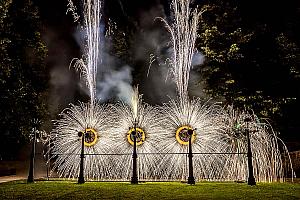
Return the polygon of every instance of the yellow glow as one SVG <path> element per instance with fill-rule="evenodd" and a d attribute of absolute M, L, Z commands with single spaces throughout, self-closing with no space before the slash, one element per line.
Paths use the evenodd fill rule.
<path fill-rule="evenodd" d="M 85 137 L 84 145 L 88 147 L 90 147 L 96 144 L 97 140 L 98 140 L 98 136 L 96 131 L 95 130 L 91 128 L 86 128 L 84 132 L 93 135 L 92 139 L 91 141 L 87 141 Z"/>
<path fill-rule="evenodd" d="M 192 144 L 195 141 L 196 137 L 196 132 L 189 126 L 185 126 L 187 125 L 183 126 L 182 126 L 177 129 L 176 134 L 176 139 L 179 143 L 183 145 L 187 145 L 189 144 L 188 140 L 186 141 L 182 140 L 181 135 L 182 133 L 187 131 L 188 130 L 193 130 L 193 132 L 191 140 Z"/>
<path fill-rule="evenodd" d="M 127 138 L 128 142 L 132 145 L 134 145 L 134 142 L 131 137 L 131 133 L 136 129 L 136 133 L 137 132 L 141 134 L 141 139 L 138 141 L 136 143 L 137 146 L 141 145 L 145 140 L 145 132 L 140 128 L 131 128 L 127 133 Z"/>

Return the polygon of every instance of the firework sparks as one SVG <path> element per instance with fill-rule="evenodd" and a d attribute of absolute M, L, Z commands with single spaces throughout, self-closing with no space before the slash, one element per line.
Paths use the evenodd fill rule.
<path fill-rule="evenodd" d="M 225 109 L 218 105 L 205 102 L 199 98 L 190 99 L 188 93 L 189 75 L 195 50 L 195 43 L 197 36 L 198 23 L 202 12 L 197 9 L 192 10 L 189 6 L 191 0 L 172 0 L 172 8 L 174 15 L 174 22 L 170 25 L 162 19 L 171 35 L 171 39 L 173 46 L 173 56 L 170 60 L 172 78 L 177 87 L 178 97 L 158 108 L 142 102 L 144 101 L 138 91 L 138 87 L 134 89 L 130 105 L 122 102 L 112 105 L 100 105 L 95 101 L 96 77 L 99 53 L 99 30 L 101 1 L 91 0 L 84 0 L 84 18 L 87 31 L 87 47 L 86 56 L 81 59 L 74 59 L 71 64 L 79 71 L 85 80 L 90 94 L 90 102 L 77 105 L 72 104 L 60 114 L 60 119 L 55 121 L 51 136 L 50 160 L 54 160 L 53 167 L 61 177 L 77 178 L 79 173 L 81 142 L 78 132 L 85 134 L 84 147 L 85 153 L 84 174 L 87 179 L 100 180 L 129 180 L 132 174 L 132 163 L 133 137 L 136 137 L 138 156 L 138 172 L 140 180 L 187 180 L 187 156 L 189 140 L 191 138 L 194 155 L 194 175 L 197 180 L 205 179 L 216 180 L 246 180 L 248 174 L 246 154 L 247 150 L 247 137 L 244 130 L 249 130 L 253 154 L 254 177 L 259 181 L 273 181 L 284 180 L 284 168 L 282 163 L 280 147 L 287 153 L 286 146 L 278 143 L 279 139 L 268 123 L 260 122 L 255 114 L 245 112 L 235 111 L 232 106 Z M 134 131 L 137 136 L 132 136 Z M 191 136 L 187 133 L 192 131 Z M 251 120 L 245 122 L 246 118 Z"/>
<path fill-rule="evenodd" d="M 112 164 L 112 160 L 108 156 L 94 155 L 95 154 L 110 154 L 112 148 L 113 150 L 110 134 L 111 136 L 111 124 L 113 122 L 110 118 L 111 114 L 109 106 L 95 104 L 92 106 L 89 104 L 80 103 L 79 105 L 75 105 L 71 104 L 70 108 L 65 109 L 60 115 L 60 119 L 54 122 L 54 128 L 51 133 L 51 137 L 52 143 L 50 151 L 51 159 L 55 159 L 53 166 L 53 170 L 56 170 L 61 177 L 74 178 L 78 177 L 79 171 L 81 144 L 81 140 L 77 133 L 82 132 L 86 134 L 84 145 L 86 156 L 84 169 L 87 179 L 96 179 L 107 178 L 111 177 L 109 168 Z"/>
<path fill-rule="evenodd" d="M 180 179 L 185 180 L 187 175 L 187 166 L 188 138 L 184 133 L 189 129 L 193 131 L 192 139 L 193 151 L 199 153 L 209 153 L 224 152 L 223 147 L 224 145 L 221 140 L 223 133 L 223 129 L 221 121 L 218 121 L 220 113 L 222 115 L 221 108 L 217 105 L 210 105 L 206 102 L 205 104 L 198 98 L 191 100 L 186 99 L 185 103 L 179 98 L 176 100 L 169 100 L 171 101 L 163 106 L 162 110 L 163 120 L 161 125 L 164 129 L 164 140 L 161 140 L 158 145 L 161 151 L 170 154 L 165 156 L 165 158 L 161 161 L 160 166 L 162 170 L 160 176 L 164 179 Z M 220 160 L 220 156 L 216 156 L 212 154 L 201 154 L 194 157 L 194 168 L 195 176 L 199 179 L 210 177 L 214 167 L 216 160 Z M 175 154 L 179 152 L 179 156 Z"/>
<path fill-rule="evenodd" d="M 253 157 L 254 175 L 258 181 L 265 181 L 269 182 L 276 181 L 283 181 L 285 173 L 281 157 L 280 146 L 283 150 L 283 153 L 287 153 L 286 146 L 282 143 L 278 144 L 279 139 L 267 122 L 262 122 L 255 114 L 244 111 L 234 110 L 232 105 L 226 109 L 227 113 L 220 117 L 224 117 L 225 129 L 225 133 L 226 137 L 223 138 L 225 143 L 227 144 L 226 151 L 236 153 L 247 152 L 247 137 L 245 133 L 246 129 L 250 130 L 250 135 Z M 224 171 L 222 177 L 227 180 L 245 180 L 247 176 L 247 162 L 245 157 L 233 154 L 228 157 L 224 164 Z M 245 119 L 249 119 L 249 122 L 245 122 Z"/>
<path fill-rule="evenodd" d="M 131 156 L 133 149 L 133 141 L 131 133 L 135 129 L 137 133 L 137 150 L 139 154 L 138 160 L 139 170 L 139 175 L 140 179 L 155 179 L 156 175 L 155 174 L 156 164 L 158 160 L 158 156 L 154 154 L 142 155 L 145 153 L 153 153 L 157 152 L 157 144 L 159 141 L 164 139 L 160 125 L 159 111 L 158 108 L 150 106 L 150 105 L 143 103 L 141 94 L 140 96 L 136 87 L 133 93 L 132 100 L 130 105 L 120 102 L 114 106 L 115 113 L 118 123 L 115 123 L 115 126 L 113 130 L 115 140 L 115 148 L 116 152 L 128 154 L 128 156 L 123 156 L 122 160 L 119 157 L 116 161 L 117 168 L 124 169 L 117 172 L 120 174 L 119 176 L 129 179 L 131 175 L 132 169 L 131 162 Z"/>
<path fill-rule="evenodd" d="M 197 37 L 197 31 L 200 17 L 202 13 L 197 9 L 192 10 L 189 6 L 190 6 L 190 0 L 173 0 L 171 8 L 174 14 L 174 21 L 171 25 L 164 19 L 160 18 L 165 24 L 167 29 L 171 35 L 171 39 L 173 50 L 173 55 L 170 61 L 171 70 L 170 71 L 172 77 L 176 85 L 178 93 L 180 98 L 186 98 L 188 95 L 188 86 L 190 74 L 190 70 L 192 65 L 192 60 L 195 50 L 195 44 Z"/>
<path fill-rule="evenodd" d="M 84 27 L 86 30 L 86 46 L 85 53 L 84 57 L 80 59 L 74 58 L 70 64 L 70 66 L 73 66 L 76 70 L 80 71 L 81 76 L 85 81 L 89 91 L 91 104 L 93 104 L 95 100 L 96 94 L 95 96 L 96 90 L 96 81 L 97 69 L 99 62 L 100 31 L 99 31 L 101 16 L 101 9 L 102 1 L 98 0 L 84 0 Z"/>

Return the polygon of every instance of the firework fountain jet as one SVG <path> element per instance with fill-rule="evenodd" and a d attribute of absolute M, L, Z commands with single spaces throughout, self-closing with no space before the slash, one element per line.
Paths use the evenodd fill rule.
<path fill-rule="evenodd" d="M 173 0 L 172 5 L 174 16 L 174 21 L 172 25 L 168 25 L 168 23 L 163 19 L 161 20 L 165 22 L 167 29 L 171 35 L 172 44 L 173 48 L 173 56 L 170 63 L 171 67 L 171 74 L 176 85 L 180 100 L 183 103 L 188 100 L 188 87 L 191 65 L 192 67 L 192 60 L 195 50 L 195 44 L 197 37 L 197 31 L 198 27 L 199 19 L 202 13 L 196 9 L 192 11 L 189 6 L 190 4 L 190 0 Z"/>
<path fill-rule="evenodd" d="M 86 30 L 86 50 L 85 48 L 86 53 L 84 57 L 80 59 L 74 58 L 70 64 L 72 66 L 79 71 L 83 79 L 86 83 L 86 85 L 89 91 L 90 99 L 92 106 L 95 101 L 97 68 L 99 63 L 99 59 L 100 31 L 99 31 L 101 16 L 101 5 L 102 1 L 98 0 L 84 0 L 84 27 Z"/>
<path fill-rule="evenodd" d="M 99 155 L 95 156 L 95 154 L 106 154 L 111 153 L 110 138 L 108 136 L 110 132 L 111 122 L 112 124 L 110 111 L 106 105 L 101 105 L 96 102 L 96 85 L 97 69 L 99 62 L 100 31 L 99 31 L 101 15 L 101 5 L 102 1 L 98 0 L 84 0 L 83 4 L 84 8 L 84 28 L 86 31 L 86 43 L 84 56 L 80 59 L 76 58 L 71 61 L 70 65 L 80 72 L 81 77 L 85 82 L 89 92 L 90 99 L 90 103 L 81 103 L 77 106 L 72 104 L 60 114 L 60 119 L 54 122 L 54 128 L 51 133 L 51 139 L 53 144 L 48 152 L 51 156 L 49 161 L 55 157 L 53 170 L 57 170 L 59 176 L 73 178 L 78 177 L 79 167 L 79 157 L 81 146 L 80 138 L 78 133 L 83 133 L 84 143 L 84 151 L 86 155 L 84 165 L 84 176 L 89 179 L 99 179 L 105 177 L 110 177 L 109 172 L 110 171 L 107 167 L 111 166 L 110 159 Z"/>
<path fill-rule="evenodd" d="M 260 120 L 255 114 L 244 111 L 234 110 L 232 106 L 228 106 L 224 115 L 222 115 L 225 125 L 225 133 L 222 139 L 225 144 L 224 149 L 227 152 L 237 153 L 235 154 L 229 154 L 223 164 L 224 169 L 221 174 L 223 179 L 228 180 L 245 180 L 247 177 L 247 162 L 244 156 L 239 155 L 238 153 L 247 152 L 248 145 L 247 144 L 247 137 L 246 130 L 248 130 L 251 141 L 253 159 L 254 175 L 257 181 L 269 182 L 282 181 L 289 169 L 291 173 L 293 173 L 292 166 L 290 162 L 286 168 L 283 164 L 282 157 L 284 155 L 288 157 L 288 150 L 284 144 L 277 136 L 268 122 Z"/>
<path fill-rule="evenodd" d="M 221 107 L 214 105 L 209 105 L 208 102 L 203 103 L 198 97 L 190 101 L 186 101 L 184 104 L 178 99 L 173 99 L 162 108 L 162 114 L 165 116 L 161 126 L 164 127 L 164 139 L 160 141 L 159 145 L 160 151 L 168 153 L 159 165 L 162 170 L 159 175 L 164 179 L 179 180 L 187 180 L 187 176 L 188 162 L 187 158 L 189 139 L 192 136 L 191 140 L 193 148 L 193 152 L 198 153 L 205 153 L 198 155 L 194 155 L 194 173 L 196 180 L 211 178 L 215 179 L 215 174 L 219 174 L 217 166 L 221 163 L 223 155 L 219 156 L 209 153 L 223 152 L 223 146 L 225 145 L 221 139 L 223 135 L 223 127 L 219 117 L 222 113 Z M 188 134 L 188 130 L 192 130 L 193 134 L 190 136 Z"/>
<path fill-rule="evenodd" d="M 192 137 L 193 149 L 199 152 L 210 152 L 221 151 L 222 143 L 218 143 L 222 133 L 222 124 L 216 119 L 221 119 L 217 116 L 223 113 L 219 112 L 221 109 L 216 105 L 211 105 L 204 103 L 198 98 L 190 100 L 188 94 L 189 75 L 192 64 L 192 59 L 195 52 L 195 44 L 197 37 L 197 32 L 199 19 L 202 13 L 197 9 L 191 10 L 189 0 L 172 0 L 172 8 L 174 16 L 174 22 L 170 25 L 164 19 L 160 19 L 166 24 L 166 27 L 170 34 L 173 48 L 173 55 L 170 62 L 171 68 L 171 76 L 176 85 L 178 95 L 178 99 L 171 99 L 168 103 L 163 106 L 162 111 L 164 118 L 162 127 L 165 129 L 165 139 L 161 141 L 159 146 L 166 152 L 171 153 L 171 156 L 167 156 L 161 161 L 160 165 L 164 170 L 161 176 L 167 179 L 181 179 L 186 180 L 187 172 L 187 160 L 186 156 L 174 154 L 176 153 L 187 153 L 188 149 L 189 137 Z M 196 176 L 198 179 L 206 177 L 210 177 L 213 170 L 210 169 L 217 158 L 211 155 L 201 155 L 195 157 L 194 167 Z M 190 136 L 187 134 L 189 130 L 194 132 Z"/>
<path fill-rule="evenodd" d="M 226 113 L 226 110 L 214 104 L 209 106 L 208 102 L 204 103 L 198 98 L 189 99 L 188 91 L 189 75 L 192 64 L 192 60 L 195 50 L 195 44 L 197 37 L 198 22 L 201 16 L 202 12 L 197 9 L 192 10 L 190 7 L 190 0 L 173 0 L 171 8 L 174 15 L 174 22 L 170 25 L 164 19 L 160 19 L 166 24 L 166 27 L 170 34 L 173 47 L 173 55 L 170 62 L 171 68 L 171 76 L 176 85 L 178 94 L 177 99 L 172 99 L 162 107 L 163 119 L 162 126 L 165 130 L 165 135 L 164 139 L 160 141 L 159 146 L 163 152 L 172 153 L 160 162 L 161 173 L 160 177 L 167 179 L 187 179 L 187 157 L 172 154 L 176 152 L 181 153 L 187 153 L 188 149 L 189 137 L 193 137 L 191 139 L 194 151 L 200 153 L 194 156 L 194 171 L 196 179 L 225 180 L 246 180 L 248 175 L 246 157 L 247 148 L 246 135 L 241 135 L 228 131 L 228 127 L 232 127 L 232 120 L 236 120 L 237 116 Z M 266 123 L 257 123 L 255 115 L 250 115 L 250 120 L 246 128 L 244 120 L 242 124 L 244 134 L 246 129 L 250 131 L 251 142 L 253 146 L 254 164 L 254 174 L 257 180 L 262 181 L 273 181 L 282 180 L 284 173 L 281 156 L 277 142 L 278 138 Z M 237 117 L 245 119 L 249 113 L 243 113 Z M 186 135 L 189 130 L 194 132 L 191 136 Z M 287 152 L 283 143 L 285 153 Z M 229 112 L 233 111 L 229 107 Z"/>
<path fill-rule="evenodd" d="M 150 106 L 149 104 L 143 103 L 142 96 L 138 92 L 138 88 L 136 87 L 133 92 L 131 102 L 129 105 L 123 102 L 118 102 L 114 107 L 115 118 L 118 123 L 115 123 L 112 131 L 115 145 L 114 144 L 115 152 L 127 154 L 122 157 L 116 158 L 115 163 L 116 168 L 115 173 L 118 177 L 129 180 L 132 172 L 131 157 L 134 144 L 133 131 L 136 135 L 136 140 L 137 150 L 139 154 L 138 161 L 138 175 L 140 180 L 148 180 L 157 178 L 155 172 L 157 168 L 158 155 L 152 154 L 146 154 L 149 153 L 158 152 L 158 142 L 164 139 L 163 131 L 160 127 L 160 119 L 158 116 L 159 111 L 157 107 Z"/>
<path fill-rule="evenodd" d="M 140 180 L 187 180 L 187 159 L 188 143 L 192 143 L 194 155 L 194 175 L 197 180 L 203 179 L 216 180 L 246 180 L 248 171 L 245 153 L 247 149 L 247 136 L 245 130 L 250 130 L 253 155 L 254 176 L 259 181 L 276 181 L 284 177 L 284 171 L 277 137 L 268 124 L 259 122 L 254 114 L 243 112 L 234 111 L 232 107 L 225 109 L 218 105 L 203 101 L 199 98 L 190 99 L 188 95 L 188 84 L 197 35 L 198 21 L 202 13 L 197 9 L 192 11 L 189 7 L 190 0 L 173 0 L 174 23 L 169 25 L 163 20 L 171 35 L 173 47 L 173 56 L 171 60 L 171 74 L 177 88 L 178 94 L 177 99 L 172 99 L 161 107 L 154 107 L 144 103 L 136 88 L 133 92 L 131 104 L 120 102 L 114 105 L 99 105 L 95 99 L 97 66 L 99 61 L 99 46 L 100 38 L 99 34 L 101 1 L 95 0 L 84 0 L 84 20 L 87 36 L 86 55 L 81 59 L 74 59 L 71 64 L 78 70 L 85 79 L 90 95 L 90 102 L 77 105 L 72 104 L 60 114 L 60 119 L 54 122 L 54 128 L 51 133 L 50 161 L 54 159 L 53 170 L 57 171 L 60 177 L 77 178 L 79 174 L 81 144 L 83 143 L 85 152 L 84 175 L 87 179 L 100 180 L 129 180 L 132 174 L 131 156 L 135 137 L 139 156 L 138 161 L 138 175 Z M 79 132 L 84 134 L 84 141 L 79 136 Z M 288 152 L 283 144 L 284 153 Z M 246 118 L 251 120 L 246 123 Z"/>
<path fill-rule="evenodd" d="M 113 148 L 109 134 L 110 127 L 112 122 L 107 117 L 110 111 L 109 106 L 100 105 L 100 104 L 81 103 L 78 105 L 71 104 L 70 108 L 66 108 L 60 115 L 60 119 L 54 122 L 54 128 L 51 133 L 52 143 L 50 155 L 51 155 L 50 160 L 54 159 L 53 170 L 57 170 L 58 176 L 69 178 L 78 178 L 79 169 L 81 146 L 81 139 L 78 135 L 78 132 L 83 132 L 85 135 L 84 145 L 85 151 L 84 176 L 88 179 L 95 179 L 97 180 L 111 177 L 109 167 L 113 165 L 112 160 L 107 156 L 102 155 L 105 154 L 109 154 Z"/>

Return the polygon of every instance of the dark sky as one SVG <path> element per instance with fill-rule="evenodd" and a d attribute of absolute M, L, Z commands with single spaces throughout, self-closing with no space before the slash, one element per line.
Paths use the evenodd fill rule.
<path fill-rule="evenodd" d="M 84 95 L 78 84 L 78 73 L 75 72 L 69 69 L 69 64 L 72 58 L 80 58 L 82 55 L 80 45 L 76 39 L 76 35 L 79 29 L 78 23 L 74 23 L 71 13 L 66 14 L 67 8 L 68 0 L 46 0 L 40 1 L 36 0 L 36 3 L 39 7 L 42 20 L 43 38 L 47 45 L 48 51 L 47 63 L 51 72 L 50 90 L 52 93 L 50 100 L 53 110 L 53 117 L 61 110 L 71 102 L 85 99 L 80 99 Z M 164 10 L 156 12 L 154 7 L 161 4 L 160 0 L 108 0 L 104 2 L 103 9 L 102 23 L 107 23 L 108 19 L 110 19 L 117 23 L 118 27 L 120 27 L 135 23 L 141 24 L 140 28 L 148 26 L 147 22 L 152 22 L 158 12 L 164 12 Z M 137 51 L 137 49 L 141 49 L 142 44 L 145 42 L 139 32 L 136 37 L 139 41 L 130 49 L 127 51 Z M 74 5 L 78 8 L 77 13 L 81 15 L 81 19 L 83 18 L 82 13 L 82 0 L 73 0 Z M 149 60 L 149 54 L 143 58 L 143 62 L 139 62 L 138 65 L 148 66 L 142 63 Z M 169 7 L 168 0 L 165 0 L 161 3 L 167 8 Z M 148 89 L 140 85 L 141 90 Z M 155 97 L 148 97 L 154 101 L 156 101 Z M 140 51 L 141 52 L 145 51 L 146 47 Z M 135 68 L 131 63 L 131 68 Z M 143 97 L 147 98 L 147 94 Z M 123 63 L 124 65 L 129 63 Z"/>
<path fill-rule="evenodd" d="M 78 29 L 77 23 L 74 23 L 71 13 L 67 14 L 66 15 L 68 0 L 34 0 L 40 8 L 41 16 L 43 21 L 42 25 L 44 38 L 47 43 L 49 50 L 49 55 L 48 64 L 51 66 L 58 62 L 62 61 L 64 56 L 64 65 L 68 66 L 68 64 L 73 57 L 81 57 L 80 46 L 76 40 L 74 35 Z M 300 21 L 297 17 L 300 10 L 299 7 L 300 1 L 296 0 L 287 0 L 283 2 L 275 1 L 274 2 L 254 0 L 246 0 L 244 1 L 240 1 L 241 15 L 247 25 L 255 27 L 268 23 L 271 30 L 270 31 L 284 32 L 288 29 L 294 31 L 290 31 L 289 34 L 299 38 L 300 33 L 296 24 L 300 25 L 299 23 L 288 23 L 292 21 Z M 112 19 L 119 27 L 127 25 L 131 23 L 137 23 L 139 29 L 149 29 L 153 28 L 150 24 L 156 15 L 165 14 L 169 15 L 169 8 L 171 0 L 105 0 L 103 8 L 104 13 L 102 19 L 106 23 L 108 19 Z M 74 5 L 78 8 L 78 14 L 82 14 L 82 0 L 73 0 Z M 209 1 L 214 2 L 210 0 L 194 0 L 195 4 L 202 4 Z M 161 12 L 157 10 L 163 8 Z M 65 52 L 61 52 L 64 48 Z M 161 5 L 160 8 L 156 5 Z M 290 26 L 296 26 L 291 28 Z"/>

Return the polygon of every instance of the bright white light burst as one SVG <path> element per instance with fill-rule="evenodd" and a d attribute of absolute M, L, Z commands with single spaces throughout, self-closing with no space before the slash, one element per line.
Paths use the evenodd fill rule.
<path fill-rule="evenodd" d="M 115 142 L 114 151 L 117 153 L 123 153 L 128 155 L 116 157 L 115 164 L 116 172 L 119 176 L 128 180 L 131 176 L 132 170 L 132 160 L 133 144 L 130 138 L 131 131 L 137 128 L 137 132 L 139 133 L 137 145 L 138 159 L 138 175 L 140 179 L 148 180 L 158 178 L 155 172 L 157 168 L 158 155 L 154 154 L 143 154 L 146 153 L 153 153 L 158 152 L 158 142 L 165 139 L 162 133 L 163 131 L 160 126 L 160 121 L 158 109 L 147 104 L 143 103 L 141 94 L 140 96 L 137 88 L 135 88 L 130 106 L 122 102 L 120 102 L 113 106 L 117 122 L 114 125 L 113 131 Z M 145 134 L 145 139 L 142 138 L 142 134 Z"/>
<path fill-rule="evenodd" d="M 90 133 L 90 135 L 86 135 L 84 148 L 85 154 L 109 154 L 113 148 L 112 138 L 110 137 L 111 133 L 111 125 L 112 121 L 110 121 L 111 112 L 108 106 L 97 104 L 92 105 L 89 103 L 85 104 L 81 103 L 77 105 L 70 104 L 70 108 L 66 108 L 60 115 L 60 119 L 54 122 L 54 128 L 51 133 L 51 141 L 52 143 L 50 151 L 50 160 L 54 159 L 53 170 L 56 170 L 60 177 L 75 178 L 79 176 L 79 168 L 81 148 L 81 137 L 77 134 L 80 132 L 86 132 L 86 134 Z M 97 180 L 111 177 L 110 167 L 114 164 L 109 156 L 97 155 L 85 155 L 84 174 L 87 179 L 95 179 Z M 92 136 L 96 133 L 96 137 Z"/>
<path fill-rule="evenodd" d="M 172 0 L 172 10 L 175 17 L 171 26 L 163 19 L 170 34 L 173 50 L 173 54 L 170 62 L 172 79 L 176 85 L 178 97 L 159 107 L 151 106 L 143 102 L 137 88 L 133 91 L 131 105 L 122 102 L 112 105 L 99 105 L 95 99 L 97 69 L 98 65 L 100 38 L 101 1 L 95 0 L 84 0 L 84 19 L 87 41 L 85 56 L 81 59 L 74 59 L 71 65 L 81 72 L 89 90 L 90 102 L 77 105 L 72 104 L 60 114 L 60 119 L 56 120 L 51 135 L 51 147 L 49 151 L 50 161 L 54 161 L 53 168 L 60 177 L 77 178 L 79 174 L 79 170 L 81 146 L 81 138 L 78 133 L 82 131 L 85 135 L 84 148 L 85 153 L 84 166 L 84 175 L 89 180 L 129 180 L 132 175 L 132 157 L 133 145 L 132 132 L 137 131 L 138 172 L 139 180 L 186 180 L 188 173 L 188 160 L 187 156 L 189 139 L 188 131 L 192 131 L 193 164 L 195 180 L 207 179 L 212 180 L 246 180 L 248 175 L 247 160 L 247 138 L 245 134 L 246 129 L 250 130 L 250 135 L 253 158 L 254 175 L 257 181 L 282 181 L 285 175 L 281 153 L 288 153 L 285 145 L 281 142 L 268 123 L 259 121 L 256 115 L 248 112 L 235 111 L 233 107 L 223 108 L 219 105 L 209 102 L 204 102 L 199 98 L 189 98 L 188 89 L 190 73 L 197 35 L 198 23 L 202 13 L 197 9 L 190 9 L 190 0 Z M 246 117 L 250 119 L 246 124 Z"/>

